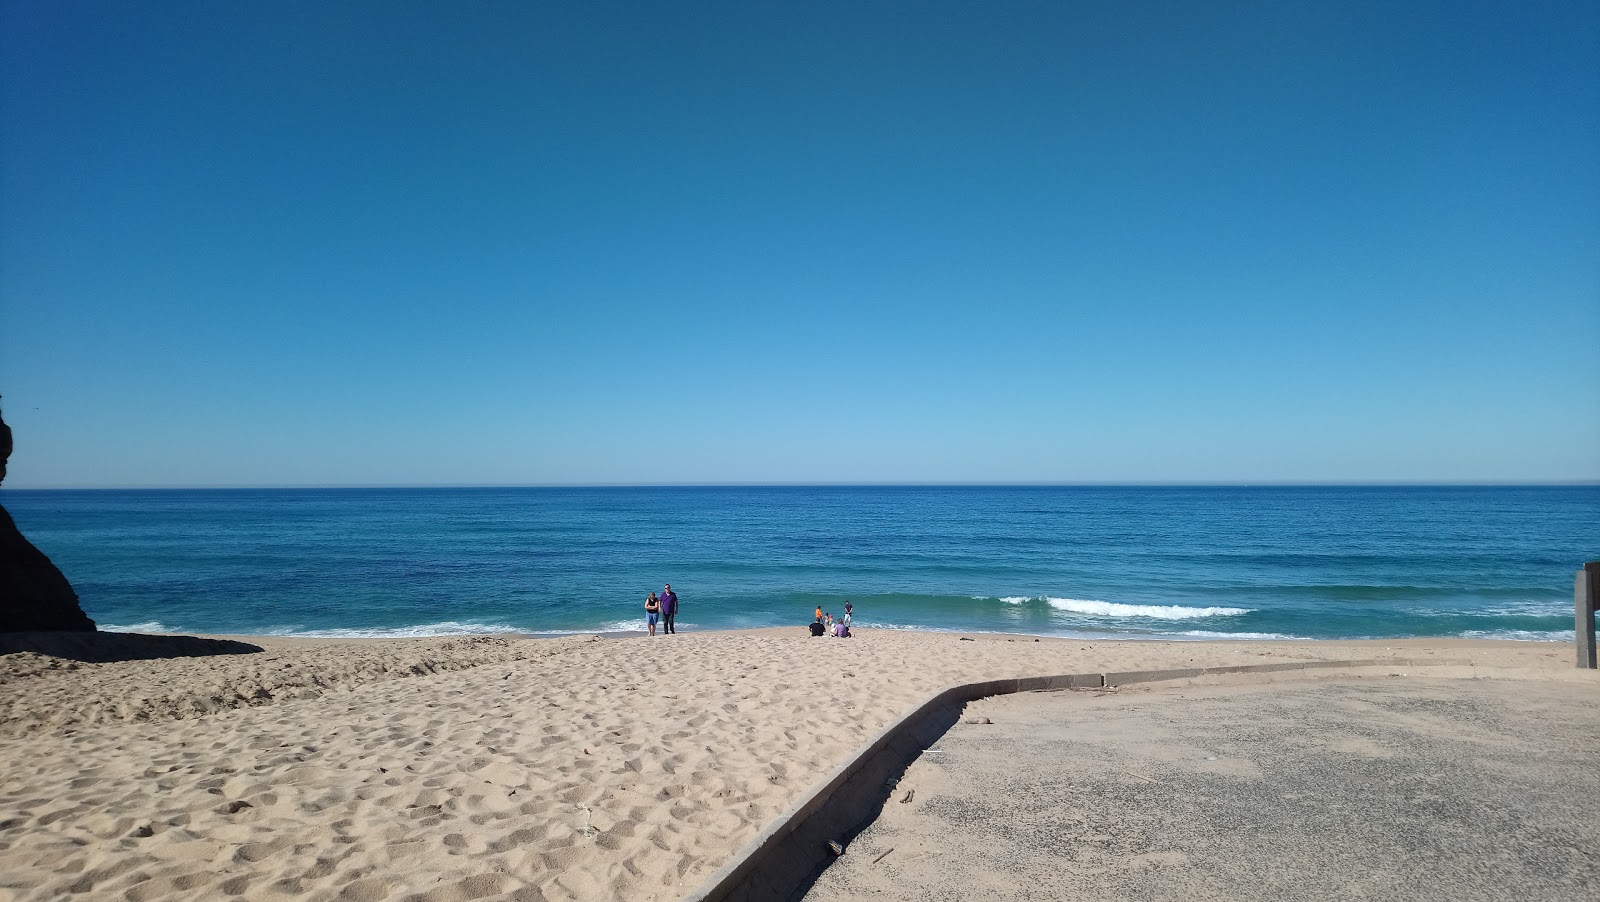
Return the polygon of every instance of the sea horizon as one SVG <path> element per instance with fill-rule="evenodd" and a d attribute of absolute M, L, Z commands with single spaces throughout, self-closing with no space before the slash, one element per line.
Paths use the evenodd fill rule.
<path fill-rule="evenodd" d="M 0 486 L 0 492 L 79 491 L 223 491 L 280 490 L 571 489 L 635 488 L 640 489 L 793 488 L 929 488 L 950 489 L 973 488 L 1176 488 L 1181 489 L 1228 488 L 1324 488 L 1341 489 L 1384 488 L 1491 489 L 1600 487 L 1600 480 L 1564 480 L 1504 481 L 1412 481 L 1408 480 L 1308 481 L 973 481 L 858 481 L 638 482 L 466 483 L 317 483 L 182 485 L 90 485 Z"/>

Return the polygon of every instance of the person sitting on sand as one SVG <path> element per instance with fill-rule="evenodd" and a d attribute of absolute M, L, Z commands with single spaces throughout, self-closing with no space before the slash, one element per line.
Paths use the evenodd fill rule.
<path fill-rule="evenodd" d="M 849 627 L 843 619 L 835 621 L 832 635 L 835 637 L 846 638 L 850 637 Z"/>
<path fill-rule="evenodd" d="M 661 608 L 656 594 L 652 590 L 648 595 L 644 605 L 647 616 L 647 627 L 649 636 L 655 636 Z"/>
<path fill-rule="evenodd" d="M 820 615 L 809 626 L 810 635 L 813 637 L 820 637 L 825 635 L 826 630 Z"/>

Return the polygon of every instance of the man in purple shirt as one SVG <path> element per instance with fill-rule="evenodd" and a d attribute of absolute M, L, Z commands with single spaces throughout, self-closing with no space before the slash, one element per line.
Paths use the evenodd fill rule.
<path fill-rule="evenodd" d="M 670 584 L 666 584 L 663 591 L 659 597 L 663 634 L 675 634 L 675 618 L 679 608 L 678 597 L 672 590 Z"/>

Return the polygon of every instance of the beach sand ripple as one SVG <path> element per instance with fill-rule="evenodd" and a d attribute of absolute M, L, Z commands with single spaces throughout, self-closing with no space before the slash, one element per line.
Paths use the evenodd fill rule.
<path fill-rule="evenodd" d="M 1439 643 L 1401 648 L 1359 643 L 1096 643 L 1016 637 L 870 633 L 852 640 L 810 639 L 800 628 L 626 639 L 260 640 L 261 654 L 89 663 L 21 653 L 0 658 L 0 899 L 167 899 L 454 900 L 678 899 L 877 732 L 941 688 L 958 682 L 1025 675 L 1437 653 L 1535 672 L 1566 666 L 1567 647 L 1533 643 Z"/>

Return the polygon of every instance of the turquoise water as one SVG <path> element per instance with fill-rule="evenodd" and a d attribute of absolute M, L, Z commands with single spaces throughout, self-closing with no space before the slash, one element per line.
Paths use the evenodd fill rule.
<path fill-rule="evenodd" d="M 836 612 L 851 598 L 862 627 L 1134 638 L 1470 636 L 1570 640 L 1573 571 L 1600 555 L 1600 486 L 1511 488 L 826 487 L 0 491 L 20 527 L 71 579 L 89 615 L 109 629 L 267 635 L 399 636 L 494 632 L 550 633 L 641 628 L 643 595 L 669 581 L 683 598 L 683 630 L 801 624 L 817 606 Z"/>

